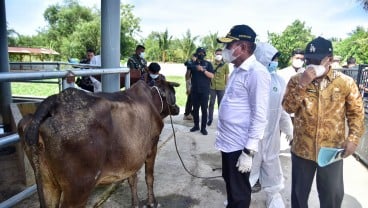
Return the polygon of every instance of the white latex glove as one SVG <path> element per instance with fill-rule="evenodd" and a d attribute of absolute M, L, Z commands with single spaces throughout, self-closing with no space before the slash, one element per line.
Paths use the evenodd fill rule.
<path fill-rule="evenodd" d="M 238 171 L 242 173 L 249 172 L 251 171 L 252 164 L 253 158 L 242 151 L 241 155 L 239 157 L 237 162 L 236 167 L 238 167 Z"/>

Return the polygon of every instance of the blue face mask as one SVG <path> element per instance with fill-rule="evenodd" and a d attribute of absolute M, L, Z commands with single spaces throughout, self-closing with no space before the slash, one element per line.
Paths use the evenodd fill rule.
<path fill-rule="evenodd" d="M 268 67 L 268 71 L 271 73 L 275 73 L 278 66 L 278 62 L 274 61 L 271 61 L 271 62 Z"/>

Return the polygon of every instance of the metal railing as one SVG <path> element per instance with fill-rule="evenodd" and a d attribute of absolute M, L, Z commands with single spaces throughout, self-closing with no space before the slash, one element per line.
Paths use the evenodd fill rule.
<path fill-rule="evenodd" d="M 8 208 L 13 206 L 17 204 L 26 198 L 30 197 L 31 196 L 36 192 L 37 188 L 36 184 L 29 187 L 28 187 L 24 190 L 23 191 L 0 203 L 0 208 Z"/>
<path fill-rule="evenodd" d="M 354 154 L 355 158 L 361 162 L 361 163 L 367 167 L 368 167 L 368 92 L 366 92 L 366 88 L 368 88 L 368 66 L 367 64 L 363 64 L 358 66 L 358 68 L 352 69 L 347 69 L 343 68 L 338 70 L 349 76 L 353 78 L 358 86 L 359 89 L 363 98 L 365 115 L 365 127 L 366 129 L 364 134 L 361 139 L 359 144 Z"/>

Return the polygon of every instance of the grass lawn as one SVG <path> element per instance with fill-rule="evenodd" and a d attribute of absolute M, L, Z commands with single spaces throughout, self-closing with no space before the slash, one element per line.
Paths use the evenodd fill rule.
<path fill-rule="evenodd" d="M 11 82 L 12 95 L 15 96 L 27 96 L 42 97 L 46 97 L 59 92 L 58 84 L 33 83 L 15 82 Z M 186 98 L 186 92 L 185 81 L 184 77 L 180 76 L 167 76 L 166 78 L 167 80 L 172 82 L 176 82 L 180 84 L 180 86 L 176 88 L 176 95 L 177 103 L 180 107 L 184 107 L 185 106 Z M 52 79 L 54 80 L 47 80 L 50 81 L 57 81 L 57 79 Z"/>

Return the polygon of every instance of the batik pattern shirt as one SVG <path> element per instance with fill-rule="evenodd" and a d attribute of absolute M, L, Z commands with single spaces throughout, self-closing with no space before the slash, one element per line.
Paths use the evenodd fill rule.
<path fill-rule="evenodd" d="M 364 121 L 363 102 L 357 86 L 352 78 L 340 72 L 330 69 L 327 75 L 319 82 L 314 81 L 307 86 L 303 88 L 299 85 L 299 80 L 302 74 L 298 74 L 292 77 L 289 82 L 283 100 L 283 107 L 289 113 L 295 113 L 294 124 L 293 142 L 291 150 L 296 155 L 305 159 L 316 161 L 318 152 L 321 147 L 328 147 L 341 148 L 344 141 L 347 140 L 357 144 L 364 132 Z M 346 133 L 346 126 L 349 128 Z"/>

